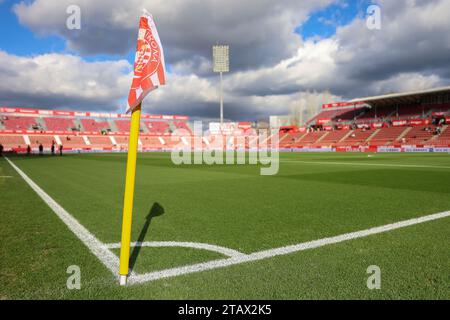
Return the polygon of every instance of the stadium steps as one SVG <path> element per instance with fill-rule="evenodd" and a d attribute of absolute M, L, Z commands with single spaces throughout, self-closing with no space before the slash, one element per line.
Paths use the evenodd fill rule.
<path fill-rule="evenodd" d="M 30 139 L 28 135 L 23 135 L 23 139 L 24 139 L 26 145 L 30 145 L 31 147 L 31 143 L 32 144 Z"/>
<path fill-rule="evenodd" d="M 107 121 L 112 132 L 117 132 L 119 131 L 116 125 L 114 120 L 108 119 Z"/>
<path fill-rule="evenodd" d="M 308 132 L 305 133 L 293 142 L 295 143 L 302 142 L 300 141 L 308 135 Z"/>
<path fill-rule="evenodd" d="M 77 130 L 80 131 L 84 131 L 84 128 L 79 118 L 75 117 L 74 118 L 73 120 L 75 128 L 79 129 Z"/>
<path fill-rule="evenodd" d="M 81 132 L 86 132 L 87 131 L 82 122 L 81 119 L 77 119 L 79 123 Z"/>
<path fill-rule="evenodd" d="M 412 129 L 412 127 L 409 127 L 405 129 L 394 141 L 399 141 L 409 133 Z"/>
<path fill-rule="evenodd" d="M 376 136 L 381 130 L 382 129 L 377 129 L 364 141 L 366 142 L 370 142 L 372 138 Z"/>
<path fill-rule="evenodd" d="M 43 129 L 41 130 L 48 130 L 48 128 L 44 119 L 45 118 L 40 117 L 36 117 L 38 118 L 34 118 L 36 119 L 36 123 Z"/>
<path fill-rule="evenodd" d="M 149 131 L 149 130 L 146 124 L 142 121 L 140 123 L 140 131 L 146 133 L 150 132 Z"/>
<path fill-rule="evenodd" d="M 444 133 L 446 133 L 446 131 L 448 127 L 448 125 L 444 125 L 442 128 L 441 133 L 438 135 L 434 135 L 430 140 L 429 138 L 428 142 L 430 141 L 439 140 Z"/>
<path fill-rule="evenodd" d="M 349 130 L 349 132 L 342 138 L 337 142 L 340 143 L 346 140 L 354 131 L 355 130 Z"/>
<path fill-rule="evenodd" d="M 57 145 L 61 145 L 62 143 L 61 139 L 60 139 L 59 135 L 55 135 L 53 136 L 55 141 Z"/>
<path fill-rule="evenodd" d="M 320 142 L 331 133 L 329 132 L 327 132 L 319 138 L 315 143 L 319 143 Z"/>
<path fill-rule="evenodd" d="M 284 134 L 284 135 L 280 137 L 279 142 L 280 143 L 284 140 L 290 135 L 288 134 Z"/>
<path fill-rule="evenodd" d="M 174 132 L 177 128 L 173 122 L 170 122 L 169 124 L 169 128 L 170 132 Z"/>
<path fill-rule="evenodd" d="M 431 142 L 432 141 L 437 140 L 438 137 L 440 137 L 440 135 L 434 135 L 429 139 L 428 138 L 427 142 Z"/>
<path fill-rule="evenodd" d="M 86 136 L 82 136 L 83 139 L 86 145 L 89 146 L 91 145 L 91 143 L 88 137 Z"/>
<path fill-rule="evenodd" d="M 450 147 L 450 126 L 448 125 L 444 125 L 442 128 L 441 134 L 439 136 L 436 141 L 437 141 L 438 144 L 445 145 L 449 145 Z"/>

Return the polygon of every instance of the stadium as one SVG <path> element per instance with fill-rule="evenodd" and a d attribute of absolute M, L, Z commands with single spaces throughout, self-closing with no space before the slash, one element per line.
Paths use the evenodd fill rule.
<path fill-rule="evenodd" d="M 38 43 L 52 42 L 35 60 L 0 40 L 0 61 L 21 62 L 14 74 L 5 62 L 0 68 L 5 85 L 0 87 L 0 300 L 50 299 L 55 300 L 335 300 L 449 300 L 450 160 L 450 90 L 444 69 L 448 56 L 430 63 L 427 72 L 420 73 L 426 62 L 405 77 L 418 77 L 419 81 L 406 81 L 402 70 L 385 78 L 378 74 L 367 81 L 354 76 L 362 85 L 343 85 L 347 69 L 333 70 L 333 66 L 343 62 L 353 76 L 359 62 L 338 57 L 331 66 L 329 60 L 344 49 L 334 44 L 345 42 L 346 27 L 360 28 L 365 20 L 355 13 L 329 36 L 337 42 L 328 41 L 324 34 L 308 42 L 306 31 L 295 31 L 303 40 L 293 57 L 283 57 L 252 66 L 253 58 L 245 61 L 248 48 L 235 41 L 240 59 L 233 60 L 233 43 L 217 45 L 207 32 L 207 45 L 202 46 L 196 34 L 190 40 L 200 48 L 188 53 L 189 44 L 166 31 L 177 22 L 156 18 L 161 37 L 161 42 L 152 15 L 145 11 L 139 17 L 133 14 L 133 36 L 139 20 L 138 45 L 126 59 L 114 62 L 116 51 L 103 48 L 92 57 L 87 53 L 109 37 L 89 19 L 89 46 L 83 42 L 83 32 L 73 37 L 61 32 L 67 48 L 57 53 L 47 53 L 60 45 L 60 40 L 38 39 Z M 284 93 L 293 87 L 300 91 L 308 64 L 317 73 L 307 85 L 324 92 L 331 86 L 333 94 L 317 94 L 324 99 L 308 100 L 300 109 L 306 116 L 300 119 L 286 105 L 303 97 L 306 91 Z M 286 3 L 287 12 L 309 12 L 295 30 L 320 14 L 359 8 L 351 0 L 344 9 L 337 1 L 312 9 Z M 21 26 L 46 33 L 26 13 L 52 10 L 35 0 L 37 8 L 25 3 L 13 6 Z M 69 74 L 55 80 L 45 76 L 55 67 L 60 75 L 67 58 L 76 71 L 76 80 L 68 83 Z M 22 93 L 12 81 L 26 73 L 26 67 L 33 70 L 28 91 Z M 42 69 L 32 69 L 41 62 L 46 66 L 38 84 L 31 82 Z M 184 60 L 175 61 L 178 54 L 192 57 L 193 67 Z M 160 17 L 166 13 L 160 4 L 153 6 Z M 413 1 L 403 5 L 409 9 L 424 5 Z M 202 61 L 203 47 L 212 63 Z M 81 89 L 73 90 L 83 74 Z M 332 52 L 324 59 L 320 56 L 325 49 Z M 121 15 L 106 19 L 117 23 Z M 327 72 L 320 72 L 322 62 Z"/>
<path fill-rule="evenodd" d="M 277 125 L 277 117 L 273 117 L 275 124 L 269 131 L 280 135 L 279 147 L 282 151 L 315 152 L 441 152 L 450 153 L 450 87 L 421 91 L 362 98 L 346 102 L 336 102 L 322 105 L 323 111 L 307 121 L 305 126 L 288 125 L 284 126 Z M 26 153 L 28 144 L 35 153 L 41 143 L 49 153 L 52 144 L 62 145 L 64 150 L 70 152 L 99 152 L 126 151 L 128 147 L 128 138 L 130 126 L 130 115 L 121 114 L 30 109 L 13 107 L 0 107 L 0 142 L 8 152 Z M 139 150 L 144 151 L 171 151 L 173 147 L 181 142 L 188 148 L 195 146 L 189 142 L 193 134 L 193 123 L 189 123 L 189 117 L 178 115 L 144 115 L 140 124 L 141 137 L 139 141 Z M 210 123 L 207 138 L 202 137 L 202 149 L 215 149 L 214 142 L 218 136 L 226 138 L 225 149 L 249 150 L 251 138 L 259 133 L 258 123 L 243 122 L 228 122 L 226 128 L 219 132 L 214 127 L 215 123 Z M 237 144 L 237 137 L 247 136 L 247 144 Z"/>
<path fill-rule="evenodd" d="M 212 294 L 217 298 L 278 297 L 294 298 L 295 289 L 287 282 L 294 273 L 303 287 L 314 271 L 302 272 L 314 265 L 315 280 L 322 283 L 332 276 L 326 270 L 337 268 L 346 288 L 343 292 L 315 289 L 304 297 L 315 298 L 331 297 L 384 298 L 385 294 L 408 298 L 447 297 L 445 262 L 448 258 L 445 220 L 318 250 L 258 263 L 245 263 L 252 253 L 328 237 L 433 214 L 448 209 L 447 180 L 450 145 L 449 117 L 450 113 L 450 87 L 425 91 L 390 95 L 324 105 L 321 112 L 309 120 L 306 127 L 286 126 L 270 129 L 279 135 L 280 173 L 268 182 L 255 175 L 255 168 L 249 165 L 238 167 L 221 166 L 177 167 L 170 160 L 171 148 L 180 143 L 196 152 L 218 149 L 214 142 L 223 139 L 225 151 L 255 152 L 250 143 L 258 130 L 257 125 L 245 122 L 228 124 L 228 135 L 211 132 L 201 139 L 201 149 L 196 149 L 188 141 L 196 139 L 188 116 L 142 115 L 139 143 L 139 158 L 134 239 L 143 245 L 133 251 L 137 282 L 151 285 L 132 285 L 131 298 L 142 294 L 157 298 L 208 297 Z M 40 263 L 34 247 L 20 250 L 27 258 L 21 268 L 28 269 L 28 259 L 37 259 L 38 268 L 47 268 L 46 263 L 65 263 L 69 243 L 79 242 L 55 217 L 37 218 L 51 211 L 19 177 L 43 187 L 58 204 L 92 232 L 99 234 L 110 252 L 117 254 L 121 190 L 130 121 L 127 115 L 1 107 L 1 140 L 7 160 L 2 160 L 3 184 L 13 187 L 2 193 L 2 202 L 26 220 L 34 218 L 25 213 L 33 208 L 38 214 L 28 231 L 45 228 L 43 250 L 52 256 Z M 357 271 L 337 257 L 342 254 L 354 264 L 382 260 L 389 269 L 400 263 L 406 270 L 403 276 L 393 275 L 387 293 L 351 292 L 358 281 L 364 283 L 365 269 Z M 80 297 L 91 297 L 97 290 L 113 297 L 126 297 L 113 289 L 114 279 L 81 244 L 77 243 L 74 250 L 79 259 L 90 265 L 88 289 Z M 206 290 L 199 296 L 184 286 L 187 280 L 195 287 L 207 281 L 218 282 L 223 291 Z M 58 291 L 58 273 L 53 273 L 54 282 L 46 281 L 47 291 L 37 293 L 49 297 L 77 297 Z M 402 277 L 410 271 L 417 278 L 406 292 L 402 292 Z M 51 154 L 51 144 L 63 145 L 63 159 Z M 268 291 L 257 279 L 262 272 L 273 284 Z M 242 274 L 256 285 L 243 291 Z M 221 260 L 237 267 L 221 269 Z M 242 290 L 230 292 L 229 281 Z M 44 155 L 38 156 L 38 144 L 44 145 Z M 175 283 L 173 290 L 161 291 L 169 283 Z M 246 145 L 236 144 L 240 137 L 245 137 Z M 23 297 L 33 297 L 36 293 L 33 289 Z M 22 195 L 20 199 L 11 196 L 17 192 Z M 27 154 L 27 145 L 31 145 L 31 154 Z M 273 209 L 270 215 L 266 210 L 267 206 Z M 17 215 L 12 215 L 18 228 Z M 188 279 L 181 275 L 193 273 Z"/>

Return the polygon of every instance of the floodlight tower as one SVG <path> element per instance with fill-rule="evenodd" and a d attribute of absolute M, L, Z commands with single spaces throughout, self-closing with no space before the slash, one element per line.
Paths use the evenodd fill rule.
<path fill-rule="evenodd" d="M 220 73 L 220 117 L 221 129 L 223 125 L 223 73 L 229 72 L 229 45 L 213 45 L 213 57 L 214 73 Z"/>

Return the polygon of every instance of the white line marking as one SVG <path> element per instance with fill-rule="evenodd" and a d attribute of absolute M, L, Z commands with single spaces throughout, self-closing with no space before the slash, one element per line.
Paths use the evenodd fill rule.
<path fill-rule="evenodd" d="M 318 161 L 307 161 L 297 160 L 291 159 L 293 160 L 289 160 L 285 159 L 287 160 L 280 160 L 280 162 L 302 163 L 307 164 L 316 164 L 335 165 L 339 165 L 360 166 L 376 166 L 395 167 L 416 168 L 429 168 L 446 169 L 450 169 L 450 166 L 440 166 L 422 165 L 418 165 L 396 164 L 388 164 L 366 163 L 358 163 L 340 162 Z"/>
<path fill-rule="evenodd" d="M 450 216 L 450 211 L 439 213 L 411 219 L 386 225 L 349 233 L 327 238 L 311 241 L 289 246 L 255 252 L 244 256 L 217 260 L 186 266 L 173 268 L 144 274 L 130 276 L 129 283 L 134 284 L 193 273 L 235 265 L 253 261 L 256 261 L 310 249 L 321 247 L 327 245 L 340 243 L 341 242 L 364 237 L 389 231 L 443 218 Z"/>
<path fill-rule="evenodd" d="M 212 245 L 196 243 L 190 243 L 207 250 L 215 248 L 234 255 L 229 258 L 220 259 L 202 263 L 167 269 L 159 271 L 142 274 L 130 273 L 129 284 L 136 284 L 151 281 L 214 269 L 255 261 L 261 260 L 333 244 L 364 237 L 435 220 L 445 218 L 450 216 L 450 211 L 434 214 L 402 221 L 386 225 L 349 233 L 327 238 L 256 252 L 249 254 L 244 254 L 234 250 Z M 16 171 L 44 201 L 58 216 L 67 226 L 114 275 L 118 278 L 119 260 L 117 256 L 107 248 L 117 246 L 117 244 L 111 244 L 107 245 L 101 242 L 35 183 L 29 177 L 7 158 L 5 158 L 8 162 Z M 134 245 L 139 245 L 150 244 L 153 242 L 146 242 L 142 243 L 134 243 Z M 164 244 L 171 243 L 178 246 L 178 242 L 159 242 Z M 182 242 L 181 243 L 186 244 L 189 242 Z"/>
<path fill-rule="evenodd" d="M 220 246 L 202 243 L 190 242 L 161 241 L 153 241 L 151 242 L 131 242 L 131 248 L 136 246 L 141 247 L 178 247 L 191 248 L 212 251 L 217 252 L 229 257 L 241 257 L 247 255 L 236 250 Z M 119 249 L 122 245 L 119 243 L 114 243 L 112 244 L 106 244 L 106 247 L 110 249 Z"/>
<path fill-rule="evenodd" d="M 114 275 L 118 276 L 119 264 L 119 258 L 113 253 L 100 241 L 83 226 L 72 216 L 53 199 L 46 193 L 35 183 L 20 169 L 11 161 L 5 157 L 8 162 L 25 181 L 40 197 L 56 214 L 66 225 L 89 249 Z"/>

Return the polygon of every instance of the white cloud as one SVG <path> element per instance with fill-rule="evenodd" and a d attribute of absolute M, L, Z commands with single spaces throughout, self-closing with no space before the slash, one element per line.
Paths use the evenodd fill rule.
<path fill-rule="evenodd" d="M 97 62 L 87 62 L 76 56 L 61 54 L 47 54 L 30 57 L 20 57 L 0 51 L 0 72 L 2 80 L 0 84 L 0 95 L 3 103 L 42 105 L 47 107 L 70 106 L 88 109 L 93 108 L 119 108 L 119 100 L 126 96 L 131 80 L 131 66 L 126 60 Z M 84 102 L 84 106 L 78 106 L 79 102 Z"/>
<path fill-rule="evenodd" d="M 306 1 L 290 0 L 275 1 L 269 0 L 250 0 L 246 1 L 236 0 L 126 0 L 36 0 L 31 3 L 23 2 L 16 5 L 14 9 L 21 23 L 38 34 L 58 34 L 67 39 L 68 47 L 83 54 L 109 53 L 122 54 L 135 47 L 136 27 L 141 8 L 147 8 L 154 16 L 168 56 L 168 63 L 175 64 L 181 62 L 192 64 L 199 57 L 210 59 L 211 53 L 211 46 L 217 42 L 223 42 L 231 44 L 234 70 L 273 64 L 295 52 L 301 40 L 293 31 L 299 24 L 306 20 L 309 13 L 332 2 L 332 0 L 310 0 Z M 82 17 L 82 29 L 78 31 L 68 30 L 65 23 L 67 5 L 80 5 Z M 197 72 L 198 65 L 194 63 L 190 71 Z"/>
<path fill-rule="evenodd" d="M 427 76 L 417 73 L 403 73 L 394 76 L 388 79 L 376 82 L 372 86 L 372 91 L 376 94 L 382 94 L 403 92 L 407 92 L 413 90 L 424 90 L 439 87 L 445 85 L 439 77 L 435 75 L 431 75 Z"/>
<path fill-rule="evenodd" d="M 22 23 L 38 34 L 59 34 L 66 39 L 69 48 L 82 53 L 122 53 L 135 46 L 137 9 L 145 6 L 154 13 L 173 73 L 168 76 L 168 85 L 153 92 L 144 104 L 148 112 L 187 114 L 196 117 L 212 118 L 218 116 L 218 78 L 211 73 L 210 46 L 218 41 L 231 44 L 231 72 L 225 76 L 225 116 L 234 119 L 255 119 L 274 114 L 288 113 L 298 105 L 320 104 L 321 93 L 330 90 L 333 94 L 332 99 L 338 99 L 428 88 L 448 84 L 450 76 L 450 21 L 447 16 L 450 11 L 450 2 L 445 0 L 418 0 L 378 1 L 382 9 L 382 30 L 367 30 L 364 19 L 358 17 L 346 26 L 338 27 L 336 35 L 328 39 L 304 41 L 292 31 L 306 19 L 312 11 L 331 2 L 287 0 L 274 2 L 269 0 L 247 1 L 152 0 L 106 1 L 35 0 L 31 3 L 20 3 L 14 9 Z M 1 102 L 33 103 L 48 102 L 77 107 L 77 103 L 86 109 L 95 107 L 115 109 L 127 95 L 130 79 L 130 66 L 124 61 L 92 63 L 71 55 L 48 55 L 26 58 L 0 53 L 0 74 L 5 81 L 0 84 Z M 82 30 L 78 34 L 65 29 L 65 7 L 78 2 L 82 10 Z M 29 83 L 29 89 L 24 90 L 23 83 Z"/>

